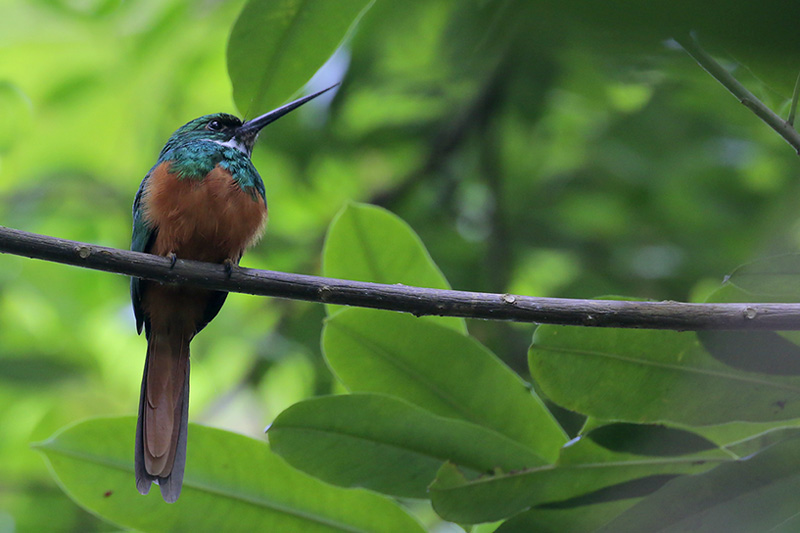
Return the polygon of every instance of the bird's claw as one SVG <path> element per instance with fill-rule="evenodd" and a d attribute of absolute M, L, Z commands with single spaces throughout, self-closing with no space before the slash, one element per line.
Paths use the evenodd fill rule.
<path fill-rule="evenodd" d="M 230 278 L 233 272 L 234 266 L 236 266 L 234 262 L 229 258 L 226 258 L 223 263 L 225 272 L 228 278 Z"/>
<path fill-rule="evenodd" d="M 167 256 L 167 257 L 170 261 L 170 269 L 173 269 L 175 265 L 177 260 L 177 256 L 174 252 L 170 252 Z"/>

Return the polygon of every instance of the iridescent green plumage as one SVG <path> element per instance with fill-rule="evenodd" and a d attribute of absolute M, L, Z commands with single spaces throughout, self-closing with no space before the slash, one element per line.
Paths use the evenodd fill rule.
<path fill-rule="evenodd" d="M 242 126 L 242 122 L 235 116 L 223 113 L 204 116 L 189 122 L 177 130 L 166 144 L 159 157 L 159 162 L 172 161 L 172 170 L 184 178 L 203 179 L 218 163 L 230 172 L 235 182 L 241 187 L 255 196 L 257 192 L 264 193 L 263 182 L 251 162 L 250 157 L 256 136 L 236 136 L 236 130 Z M 213 123 L 221 125 L 219 130 L 210 130 L 208 126 Z"/>

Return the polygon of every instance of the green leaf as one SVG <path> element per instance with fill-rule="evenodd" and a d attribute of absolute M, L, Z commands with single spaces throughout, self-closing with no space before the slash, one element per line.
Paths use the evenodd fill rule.
<path fill-rule="evenodd" d="M 786 254 L 782 255 L 766 258 L 743 265 L 737 268 L 727 277 L 723 286 L 710 297 L 708 301 L 717 302 L 780 302 L 791 303 L 800 301 L 800 254 Z"/>
<path fill-rule="evenodd" d="M 704 350 L 694 333 L 684 332 L 584 328 L 564 326 L 540 326 L 536 331 L 529 355 L 531 373 L 550 399 L 567 408 L 602 419 L 641 422 L 670 421 L 689 424 L 716 424 L 733 421 L 761 421 L 784 420 L 800 416 L 800 379 L 743 372 L 727 366 L 715 360 Z"/>
<path fill-rule="evenodd" d="M 230 34 L 227 55 L 228 71 L 233 84 L 234 99 L 242 114 L 262 113 L 276 107 L 298 91 L 338 48 L 361 17 L 371 6 L 374 0 L 339 0 L 332 2 L 321 0 L 282 0 L 276 1 L 250 0 L 243 8 Z"/>
<path fill-rule="evenodd" d="M 728 451 L 738 458 L 751 455 L 779 441 L 783 440 L 800 426 L 800 420 L 792 419 L 792 420 L 762 423 L 742 422 L 733 422 L 721 425 L 707 426 L 694 426 L 689 429 L 695 433 L 702 436 Z"/>
<path fill-rule="evenodd" d="M 325 481 L 344 486 L 358 486 L 401 497 L 427 498 L 427 488 L 444 462 L 449 461 L 460 466 L 470 477 L 500 469 L 507 471 L 544 465 L 545 461 L 526 447 L 495 432 L 460 420 L 439 417 L 403 401 L 389 396 L 366 394 L 355 394 L 317 398 L 295 404 L 279 415 L 268 431 L 271 448 L 294 466 Z"/>
<path fill-rule="evenodd" d="M 593 531 L 598 527 L 606 523 L 634 504 L 638 500 L 621 500 L 612 502 L 594 504 L 594 505 L 571 509 L 549 509 L 535 508 L 516 515 L 505 521 L 494 533 L 549 533 L 582 532 Z"/>
<path fill-rule="evenodd" d="M 638 424 L 616 422 L 597 427 L 585 433 L 585 437 L 590 439 L 599 445 L 612 451 L 652 456 L 668 456 L 685 455 L 716 448 L 715 444 L 709 440 L 697 434 L 687 430 L 660 425 Z"/>
<path fill-rule="evenodd" d="M 114 523 L 143 531 L 174 531 L 213 532 L 230 530 L 233 523 L 238 531 L 388 532 L 423 531 L 417 522 L 392 501 L 367 491 L 333 487 L 296 471 L 271 452 L 265 443 L 239 435 L 194 424 L 190 424 L 186 474 L 181 498 L 173 505 L 164 504 L 156 488 L 146 497 L 136 492 L 133 469 L 133 437 L 135 430 L 135 418 L 90 419 L 67 428 L 37 446 L 45 455 L 64 490 L 81 506 Z"/>
<path fill-rule="evenodd" d="M 323 350 L 330 367 L 346 387 L 352 391 L 383 393 L 399 397 L 441 416 L 462 419 L 498 432 L 528 447 L 549 462 L 556 460 L 559 447 L 567 440 L 564 433 L 540 399 L 529 389 L 528 385 L 487 349 L 474 339 L 429 321 L 420 320 L 406 314 L 360 309 L 346 309 L 327 320 L 322 337 Z"/>
<path fill-rule="evenodd" d="M 698 331 L 697 335 L 703 346 L 711 356 L 728 366 L 749 372 L 756 372 L 775 375 L 800 375 L 800 346 L 779 332 L 773 331 L 726 331 Z M 788 333 L 797 339 L 797 332 L 792 332 Z"/>
<path fill-rule="evenodd" d="M 713 357 L 725 364 L 745 371 L 779 375 L 800 375 L 800 331 L 705 331 L 697 333 L 703 345 Z M 761 302 L 790 303 L 800 301 L 800 254 L 788 254 L 759 260 L 739 267 L 727 278 L 723 285 L 708 298 L 708 302 Z"/>
<path fill-rule="evenodd" d="M 362 204 L 349 204 L 338 213 L 330 225 L 326 238 L 323 255 L 323 275 L 328 277 L 389 284 L 402 284 L 430 288 L 451 289 L 445 277 L 436 265 L 419 237 L 407 223 L 387 210 L 374 206 Z M 447 317 L 423 317 L 465 333 L 465 322 L 462 318 Z M 336 306 L 328 306 L 329 314 L 332 309 L 340 309 Z"/>
<path fill-rule="evenodd" d="M 721 465 L 704 474 L 674 480 L 656 493 L 644 499 L 598 531 L 611 533 L 651 531 L 656 532 L 710 531 L 739 532 L 769 531 L 794 532 L 799 525 L 796 498 L 786 496 L 800 493 L 800 439 L 794 438 L 779 443 L 747 459 Z"/>
<path fill-rule="evenodd" d="M 797 425 L 790 427 L 777 427 L 731 444 L 724 448 L 733 454 L 738 458 L 743 458 L 754 454 L 776 443 L 788 439 L 786 438 L 796 436 L 798 429 Z"/>
<path fill-rule="evenodd" d="M 582 438 L 565 447 L 557 464 L 520 471 L 487 476 L 470 480 L 453 464 L 447 463 L 442 467 L 430 489 L 434 509 L 445 519 L 461 523 L 475 523 L 502 519 L 533 506 L 544 506 L 553 509 L 592 504 L 636 497 L 647 494 L 674 475 L 704 472 L 718 463 L 731 460 L 729 455 L 718 449 L 686 456 L 649 458 L 630 454 L 619 454 L 600 447 L 589 439 Z"/>

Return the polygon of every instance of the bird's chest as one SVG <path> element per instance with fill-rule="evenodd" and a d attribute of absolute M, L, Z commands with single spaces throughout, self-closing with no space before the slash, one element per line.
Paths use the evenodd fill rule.
<path fill-rule="evenodd" d="M 243 191 L 227 171 L 218 165 L 202 179 L 181 178 L 169 172 L 170 166 L 168 162 L 160 165 L 151 173 L 143 198 L 145 216 L 149 224 L 157 229 L 157 236 L 151 251 L 162 256 L 174 253 L 180 258 L 219 262 L 229 259 L 238 260 L 244 250 L 262 235 L 267 216 L 267 209 L 263 198 L 258 193 L 255 198 L 248 192 Z"/>

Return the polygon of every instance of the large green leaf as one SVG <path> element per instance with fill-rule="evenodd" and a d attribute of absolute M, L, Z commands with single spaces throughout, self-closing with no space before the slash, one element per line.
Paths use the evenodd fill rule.
<path fill-rule="evenodd" d="M 550 398 L 566 407 L 601 418 L 642 422 L 671 421 L 687 424 L 717 424 L 735 421 L 767 422 L 779 428 L 781 422 L 800 416 L 800 379 L 796 375 L 800 369 L 800 334 L 796 332 L 746 331 L 671 332 L 665 331 L 606 330 L 542 325 L 536 332 L 529 356 L 531 371 Z M 708 300 L 714 302 L 787 302 L 800 300 L 800 254 L 791 254 L 761 260 L 739 267 Z M 771 427 L 752 426 L 752 436 L 767 430 Z M 749 429 L 743 426 L 740 438 L 746 437 Z"/>
<path fill-rule="evenodd" d="M 742 370 L 777 375 L 800 375 L 800 331 L 742 331 L 712 331 L 698 332 L 698 336 L 706 350 L 715 358 L 725 364 Z M 722 286 L 708 298 L 708 302 L 761 302 L 790 303 L 800 301 L 800 254 L 788 254 L 763 259 L 738 267 L 725 281 Z"/>
<path fill-rule="evenodd" d="M 751 454 L 769 444 L 774 443 L 774 435 L 794 427 L 800 426 L 800 420 L 795 419 L 784 421 L 752 423 L 754 422 L 733 422 L 725 424 L 709 426 L 695 426 L 691 428 L 692 431 L 710 440 L 719 446 L 724 447 L 740 457 Z M 761 441 L 765 445 L 757 445 Z M 743 454 L 739 454 L 739 450 L 743 450 Z"/>
<path fill-rule="evenodd" d="M 133 441 L 135 418 L 90 419 L 61 431 L 37 446 L 46 456 L 64 490 L 81 506 L 114 523 L 144 531 L 207 531 L 356 532 L 388 532 L 423 531 L 417 522 L 392 501 L 373 493 L 330 486 L 293 469 L 271 452 L 265 443 L 239 435 L 194 424 L 190 425 L 186 475 L 180 499 L 173 505 L 165 504 L 155 488 L 146 498 L 136 491 L 133 470 Z"/>
<path fill-rule="evenodd" d="M 800 302 L 800 254 L 786 254 L 758 260 L 738 267 L 726 279 L 722 287 L 711 296 L 707 301 L 718 302 Z"/>
<path fill-rule="evenodd" d="M 494 533 L 550 533 L 583 532 L 593 531 L 606 523 L 634 504 L 638 500 L 634 499 L 600 503 L 594 505 L 577 508 L 561 509 L 551 509 L 535 508 L 518 514 L 506 520 Z"/>
<path fill-rule="evenodd" d="M 717 424 L 732 421 L 761 421 L 784 420 L 800 416 L 800 379 L 740 371 L 718 362 L 704 350 L 694 333 L 684 332 L 586 328 L 562 326 L 540 326 L 536 331 L 529 355 L 530 371 L 549 398 L 567 408 L 602 419 L 641 422 L 671 421 L 689 424 Z"/>
<path fill-rule="evenodd" d="M 705 474 L 673 480 L 659 491 L 643 500 L 598 531 L 607 533 L 640 532 L 682 532 L 686 531 L 744 533 L 760 531 L 783 532 L 798 532 L 800 507 L 795 496 L 800 492 L 800 439 L 794 438 L 779 443 L 747 459 L 721 465 Z"/>
<path fill-rule="evenodd" d="M 323 275 L 328 277 L 389 284 L 402 284 L 429 288 L 450 289 L 450 285 L 431 257 L 422 241 L 410 226 L 400 218 L 385 209 L 365 204 L 349 204 L 338 213 L 328 229 L 323 254 Z M 447 325 L 459 331 L 467 332 L 464 319 L 451 317 L 424 317 L 437 322 Z M 339 306 L 328 306 L 328 310 L 339 309 Z"/>
<path fill-rule="evenodd" d="M 519 443 L 488 429 L 459 420 L 440 417 L 393 397 L 369 394 L 353 394 L 312 399 L 295 404 L 279 415 L 268 431 L 272 449 L 294 466 L 323 480 L 343 486 L 359 486 L 402 497 L 427 498 L 427 486 L 432 482 L 442 464 L 448 460 L 458 465 L 471 477 L 499 469 L 506 471 L 544 465 L 545 461 Z"/>
<path fill-rule="evenodd" d="M 336 50 L 351 29 L 375 0 L 338 0 L 334 2 L 323 0 L 250 0 L 242 10 L 231 32 L 227 52 L 228 71 L 233 84 L 234 100 L 242 113 L 259 114 L 278 106 L 301 88 Z"/>
<path fill-rule="evenodd" d="M 713 442 L 697 434 L 687 430 L 659 425 L 648 425 L 619 422 L 612 422 L 589 430 L 583 429 L 582 434 L 587 438 L 607 449 L 617 452 L 651 456 L 670 456 L 685 455 L 713 449 L 717 447 Z"/>
<path fill-rule="evenodd" d="M 462 419 L 496 431 L 527 446 L 550 463 L 556 459 L 559 447 L 566 441 L 564 433 L 540 399 L 530 390 L 529 386 L 487 349 L 474 339 L 432 322 L 420 320 L 406 314 L 362 309 L 347 309 L 328 319 L 323 331 L 322 342 L 325 357 L 338 378 L 352 391 L 383 393 L 399 397 L 441 416 Z"/>
<path fill-rule="evenodd" d="M 615 453 L 601 447 L 587 439 L 583 438 L 563 448 L 558 464 L 514 472 L 500 473 L 469 480 L 455 465 L 448 463 L 442 467 L 430 489 L 434 509 L 445 519 L 462 523 L 474 523 L 503 519 L 534 505 L 552 508 L 567 508 L 633 498 L 648 494 L 675 476 L 703 472 L 719 463 L 732 460 L 730 455 L 719 449 L 693 454 L 674 457 L 647 457 L 630 454 Z"/>

